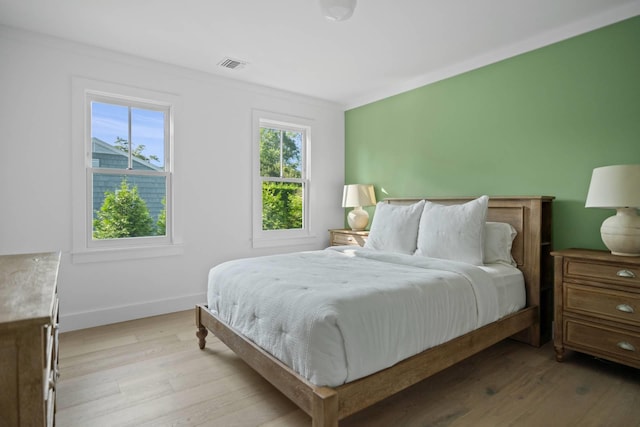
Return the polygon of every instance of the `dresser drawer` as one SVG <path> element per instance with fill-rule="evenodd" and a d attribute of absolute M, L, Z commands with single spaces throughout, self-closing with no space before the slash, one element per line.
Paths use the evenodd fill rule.
<path fill-rule="evenodd" d="M 54 297 L 50 323 L 44 326 L 44 340 L 43 349 L 45 349 L 43 373 L 43 397 L 45 404 L 46 426 L 54 426 L 55 408 L 55 395 L 58 376 L 58 354 L 59 326 L 58 322 L 59 302 L 57 294 Z"/>
<path fill-rule="evenodd" d="M 640 285 L 640 268 L 634 266 L 630 266 L 622 264 L 585 262 L 573 259 L 568 259 L 566 267 L 565 278 L 576 277 L 591 280 L 605 280 L 627 285 L 631 284 Z"/>
<path fill-rule="evenodd" d="M 55 410 L 56 412 L 55 390 L 52 389 L 50 396 L 46 403 L 46 415 L 47 413 L 46 423 L 47 427 L 53 427 L 55 424 Z"/>
<path fill-rule="evenodd" d="M 43 360 L 44 362 L 42 380 L 42 388 L 43 394 L 42 398 L 45 402 L 49 398 L 51 381 L 53 370 L 52 364 L 54 351 L 54 327 L 50 324 L 44 325 L 44 334 L 45 342 L 43 346 L 44 354 Z"/>
<path fill-rule="evenodd" d="M 613 359 L 622 358 L 627 362 L 631 362 L 632 366 L 640 366 L 640 330 L 636 333 L 586 321 L 569 318 L 566 317 L 564 327 L 565 341 L 567 345 L 579 350 L 584 350 L 590 353 Z"/>
<path fill-rule="evenodd" d="M 632 293 L 569 283 L 564 283 L 565 294 L 564 299 L 565 309 L 578 312 L 585 312 L 593 315 L 616 320 L 631 324 L 640 325 L 640 294 L 636 294 Z"/>

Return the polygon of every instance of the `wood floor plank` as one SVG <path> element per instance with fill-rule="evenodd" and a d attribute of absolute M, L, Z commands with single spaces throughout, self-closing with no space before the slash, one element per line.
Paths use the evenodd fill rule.
<path fill-rule="evenodd" d="M 301 410 L 298 409 L 288 413 L 280 416 L 265 423 L 257 425 L 257 427 L 295 427 L 309 425 L 310 423 L 310 417 Z"/>
<path fill-rule="evenodd" d="M 136 407 L 143 404 L 148 401 L 156 399 L 161 396 L 171 395 L 174 391 L 167 385 L 164 387 L 158 388 L 134 395 L 119 393 L 102 398 L 65 408 L 59 408 L 56 415 L 56 426 L 62 426 L 77 427 L 107 425 L 114 426 L 121 426 L 125 425 L 122 421 L 117 418 L 109 418 L 110 415 L 125 408 Z"/>
<path fill-rule="evenodd" d="M 68 358 L 60 355 L 60 365 L 61 375 L 63 374 L 68 378 L 90 374 L 94 372 L 99 372 L 114 368 L 131 365 L 133 363 L 141 361 L 148 361 L 158 357 L 165 357 L 169 354 L 173 354 L 183 350 L 185 343 L 177 340 L 175 337 L 162 337 L 152 341 L 142 342 L 137 342 L 124 346 L 120 345 L 114 348 L 97 351 L 88 352 L 81 356 L 75 356 Z"/>
<path fill-rule="evenodd" d="M 594 403 L 584 414 L 581 424 L 586 427 L 593 426 L 601 426 L 608 425 L 612 420 L 616 420 L 621 425 L 631 426 L 640 424 L 637 410 L 640 406 L 640 394 L 633 383 L 624 379 L 620 379 L 619 383 L 611 384 L 606 393 L 607 398 Z"/>
<path fill-rule="evenodd" d="M 60 427 L 108 426 L 182 426 L 293 427 L 310 425 L 310 418 L 252 370 L 223 344 L 210 334 L 204 351 L 198 349 L 192 310 L 172 314 L 60 334 L 60 357 L 61 375 L 57 390 L 58 406 L 56 425 Z M 341 427 L 508 426 L 640 426 L 640 374 L 638 370 L 571 352 L 564 363 L 556 362 L 551 344 L 538 348 L 507 340 L 342 421 Z"/>
<path fill-rule="evenodd" d="M 284 411 L 290 411 L 295 409 L 295 405 L 278 394 L 270 393 L 272 387 L 261 379 L 245 387 L 235 390 L 230 386 L 224 395 L 213 400 L 208 399 L 186 407 L 182 410 L 175 410 L 157 418 L 153 418 L 141 425 L 150 427 L 161 426 L 174 426 L 178 425 L 205 426 L 258 425 L 274 418 Z M 261 410 L 253 410 L 258 406 Z M 307 421 L 309 424 L 311 419 L 307 417 Z"/>
<path fill-rule="evenodd" d="M 56 404 L 59 409 L 67 408 L 85 403 L 91 404 L 97 400 L 116 395 L 120 393 L 120 389 L 118 383 L 113 380 L 105 381 L 88 378 L 83 383 L 77 382 L 74 384 L 67 382 L 61 381 L 57 388 L 57 395 Z"/>

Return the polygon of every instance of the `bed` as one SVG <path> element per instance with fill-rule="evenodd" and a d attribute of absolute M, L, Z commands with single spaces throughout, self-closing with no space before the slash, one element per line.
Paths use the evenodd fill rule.
<path fill-rule="evenodd" d="M 340 420 L 406 388 L 506 338 L 511 337 L 537 347 L 549 339 L 551 304 L 551 265 L 549 253 L 551 249 L 551 197 L 489 197 L 485 221 L 510 224 L 517 233 L 511 245 L 511 259 L 520 271 L 524 283 L 523 308 L 508 309 L 494 319 L 488 316 L 475 327 L 424 350 L 406 357 L 370 372 L 366 370 L 332 379 L 320 377 L 292 363 L 272 349 L 268 352 L 251 339 L 239 332 L 237 325 L 231 326 L 232 316 L 219 308 L 215 296 L 210 296 L 209 304 L 213 306 L 198 305 L 195 310 L 198 341 L 201 349 L 205 347 L 208 330 L 213 333 L 248 364 L 312 417 L 312 426 L 337 426 Z M 345 253 L 365 257 L 364 263 L 371 262 L 366 258 L 382 256 L 372 251 L 343 248 L 334 248 L 320 255 L 328 260 L 319 263 L 341 265 Z M 430 204 L 461 207 L 476 202 L 474 198 L 457 198 L 437 199 L 429 198 Z M 415 206 L 424 199 L 388 199 L 383 202 L 390 206 Z M 403 254 L 397 257 L 403 260 L 411 258 Z M 234 264 L 230 263 L 228 268 L 233 269 Z M 271 353 L 278 354 L 279 358 L 274 357 Z M 444 269 L 437 263 L 436 268 Z"/>

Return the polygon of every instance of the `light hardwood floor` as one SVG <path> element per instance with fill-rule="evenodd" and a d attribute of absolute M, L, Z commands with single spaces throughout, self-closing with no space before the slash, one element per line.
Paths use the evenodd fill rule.
<path fill-rule="evenodd" d="M 60 334 L 60 378 L 57 390 L 57 426 L 201 426 L 276 427 L 310 426 L 310 419 L 268 383 L 256 374 L 210 333 L 205 351 L 198 350 L 193 312 L 188 311 Z M 556 362 L 550 342 L 539 349 L 507 340 L 378 404 L 342 421 L 340 427 L 513 426 L 640 426 L 640 370 L 630 368 L 572 353 L 563 364 Z"/>

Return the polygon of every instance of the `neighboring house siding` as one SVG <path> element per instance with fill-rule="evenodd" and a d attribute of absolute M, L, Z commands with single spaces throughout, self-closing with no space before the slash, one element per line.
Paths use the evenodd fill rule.
<path fill-rule="evenodd" d="M 165 178 L 154 176 L 137 176 L 135 177 L 129 176 L 128 181 L 130 187 L 137 186 L 139 195 L 144 199 L 151 215 L 156 222 L 159 214 L 164 208 L 162 200 L 165 196 Z M 126 169 L 128 164 L 128 159 L 127 154 L 96 138 L 93 138 L 93 157 L 94 167 L 120 169 Z M 94 174 L 93 211 L 93 217 L 96 218 L 96 211 L 100 210 L 105 198 L 105 192 L 109 191 L 113 192 L 119 188 L 122 180 L 122 176 L 114 175 Z M 133 170 L 160 170 L 153 165 L 147 162 L 133 158 Z"/>

